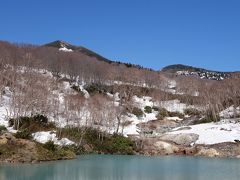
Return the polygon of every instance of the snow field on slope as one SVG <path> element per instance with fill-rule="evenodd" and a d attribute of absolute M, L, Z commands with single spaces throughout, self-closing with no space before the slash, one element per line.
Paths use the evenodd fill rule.
<path fill-rule="evenodd" d="M 215 123 L 209 123 L 196 125 L 190 126 L 188 126 L 192 129 L 186 130 L 180 130 L 178 131 L 179 128 L 174 129 L 172 133 L 171 131 L 170 134 L 192 133 L 200 135 L 199 136 L 199 138 L 196 142 L 196 144 L 206 144 L 206 145 L 219 143 L 228 142 L 234 142 L 234 140 L 240 140 L 240 124 L 222 120 L 221 122 Z"/>

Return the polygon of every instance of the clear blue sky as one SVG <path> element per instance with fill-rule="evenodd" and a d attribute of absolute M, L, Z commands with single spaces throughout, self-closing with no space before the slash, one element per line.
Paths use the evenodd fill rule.
<path fill-rule="evenodd" d="M 0 2 L 0 39 L 15 42 L 23 42 L 37 44 L 42 44 L 59 39 L 69 42 L 76 45 L 82 45 L 110 59 L 138 64 L 155 69 L 159 69 L 166 65 L 178 63 L 202 67 L 210 69 L 228 71 L 240 70 L 240 0 L 5 0 Z"/>

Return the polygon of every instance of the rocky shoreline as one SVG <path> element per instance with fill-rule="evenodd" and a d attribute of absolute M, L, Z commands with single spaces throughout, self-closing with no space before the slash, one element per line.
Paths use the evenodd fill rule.
<path fill-rule="evenodd" d="M 184 141 L 180 144 L 172 141 L 164 141 L 160 138 L 147 138 L 142 141 L 143 146 L 139 153 L 140 154 L 148 156 L 157 156 L 172 155 L 193 156 L 215 157 L 226 158 L 240 158 L 240 143 L 236 142 L 227 142 L 209 145 L 199 144 L 194 145 L 192 144 L 186 145 Z"/>
<path fill-rule="evenodd" d="M 188 135 L 174 135 L 158 137 L 153 137 L 145 138 L 142 140 L 131 139 L 137 144 L 141 144 L 141 149 L 136 150 L 134 154 L 138 155 L 153 156 L 181 155 L 182 156 L 199 156 L 208 157 L 231 158 L 240 158 L 240 142 L 228 142 L 209 145 L 194 144 L 191 142 L 196 141 L 196 136 L 192 134 Z M 0 136 L 0 163 L 38 163 L 46 161 L 67 160 L 76 158 L 76 154 L 69 150 L 57 149 L 59 150 L 51 151 L 46 148 L 41 144 L 34 141 L 23 139 L 19 139 L 15 137 L 10 133 L 5 133 Z"/>
<path fill-rule="evenodd" d="M 4 133 L 4 134 L 0 136 L 0 162 L 5 163 L 37 163 L 45 161 L 63 160 L 76 158 L 76 157 L 75 153 L 69 150 L 61 149 L 57 149 L 53 151 L 52 151 L 45 147 L 41 144 L 34 141 L 29 140 L 25 139 L 19 139 L 15 137 L 10 133 Z"/>

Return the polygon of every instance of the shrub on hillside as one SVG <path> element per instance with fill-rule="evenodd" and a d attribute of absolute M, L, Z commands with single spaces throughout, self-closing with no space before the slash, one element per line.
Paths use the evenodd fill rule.
<path fill-rule="evenodd" d="M 148 113 L 152 113 L 152 108 L 149 106 L 145 106 L 144 111 L 144 112 L 150 114 Z"/>
<path fill-rule="evenodd" d="M 76 146 L 74 145 L 68 146 L 68 148 L 78 154 L 82 154 L 86 152 L 89 153 L 95 152 L 96 153 L 117 154 L 133 154 L 133 145 L 132 141 L 128 138 L 120 135 L 114 134 L 116 135 L 111 135 L 92 128 L 84 129 L 85 133 L 81 132 L 84 130 L 77 128 L 70 127 L 66 128 L 61 129 L 61 137 L 66 137 L 71 140 L 77 143 L 79 143 L 81 137 L 82 142 L 81 145 Z M 85 148 L 86 146 L 90 148 L 86 149 Z M 80 135 L 82 133 L 82 136 Z"/>
<path fill-rule="evenodd" d="M 7 131 L 7 128 L 6 127 L 1 125 L 0 128 L 0 133 L 4 131 Z"/>
<path fill-rule="evenodd" d="M 157 116 L 156 117 L 157 119 L 162 120 L 166 117 L 168 116 L 168 111 L 164 108 L 160 108 Z"/>
<path fill-rule="evenodd" d="M 206 113 L 206 116 L 204 116 L 208 119 L 214 121 L 212 122 L 216 122 L 220 121 L 220 116 L 213 111 L 212 110 L 208 110 Z"/>
<path fill-rule="evenodd" d="M 9 122 L 9 126 L 13 127 L 15 129 L 22 130 L 27 129 L 31 132 L 33 133 L 39 131 L 48 130 L 52 130 L 56 128 L 54 123 L 52 122 L 48 122 L 48 118 L 46 116 L 40 115 L 39 114 L 31 117 L 20 117 L 17 119 L 10 119 Z"/>
<path fill-rule="evenodd" d="M 178 117 L 182 119 L 184 118 L 184 114 L 183 114 L 179 112 L 168 112 L 169 117 Z"/>
<path fill-rule="evenodd" d="M 26 130 L 18 131 L 15 135 L 16 138 L 25 139 L 32 139 L 32 136 L 29 130 L 25 129 Z"/>
<path fill-rule="evenodd" d="M 81 137 L 82 132 L 81 128 L 75 127 L 66 127 L 64 128 L 58 129 L 56 135 L 57 133 L 58 138 L 66 137 L 67 138 L 75 142 L 78 142 Z"/>
<path fill-rule="evenodd" d="M 220 116 L 219 115 L 214 113 L 214 112 L 210 110 L 209 109 L 206 113 L 205 117 L 199 120 L 198 123 L 198 124 L 205 123 L 216 122 L 220 121 Z"/>
<path fill-rule="evenodd" d="M 128 138 L 120 135 L 114 134 L 115 135 L 104 134 L 103 132 L 102 137 L 103 138 L 99 138 L 99 131 L 95 129 L 89 129 L 87 133 L 86 134 L 85 139 L 87 143 L 92 145 L 94 150 L 98 152 L 101 152 L 113 154 L 133 154 L 133 145 L 132 141 Z"/>
<path fill-rule="evenodd" d="M 43 147 L 50 151 L 55 151 L 57 149 L 57 145 L 55 145 L 53 141 L 50 140 L 44 144 Z"/>
<path fill-rule="evenodd" d="M 123 136 L 119 135 L 114 135 L 112 136 L 105 141 L 105 146 L 108 153 L 113 154 L 129 154 L 127 155 L 133 154 L 133 144 L 131 140 Z"/>
<path fill-rule="evenodd" d="M 82 146 L 78 146 L 74 144 L 70 145 L 61 146 L 63 147 L 61 148 L 65 151 L 69 151 L 73 152 L 77 155 L 80 155 L 85 153 L 84 147 Z"/>
<path fill-rule="evenodd" d="M 81 90 L 79 86 L 73 85 L 72 84 L 71 88 L 78 92 L 81 92 Z"/>
<path fill-rule="evenodd" d="M 80 88 L 79 86 L 74 85 L 70 87 L 81 95 L 83 96 L 84 94 Z"/>
<path fill-rule="evenodd" d="M 47 124 L 48 122 L 48 118 L 46 116 L 39 114 L 36 115 L 32 117 L 33 119 L 33 120 L 43 123 Z"/>
<path fill-rule="evenodd" d="M 198 110 L 194 108 L 188 108 L 184 110 L 184 114 L 191 116 L 200 116 L 201 115 L 201 111 Z"/>
<path fill-rule="evenodd" d="M 95 83 L 92 84 L 83 86 L 85 87 L 84 88 L 89 94 L 93 94 L 97 93 L 104 94 L 107 92 L 108 92 L 108 90 L 107 86 Z"/>
<path fill-rule="evenodd" d="M 155 111 L 159 111 L 161 109 L 159 107 L 155 106 L 154 106 L 151 108 Z"/>
<path fill-rule="evenodd" d="M 140 108 L 134 107 L 132 110 L 132 114 L 133 114 L 138 117 L 138 118 L 143 117 L 144 113 L 143 112 Z"/>

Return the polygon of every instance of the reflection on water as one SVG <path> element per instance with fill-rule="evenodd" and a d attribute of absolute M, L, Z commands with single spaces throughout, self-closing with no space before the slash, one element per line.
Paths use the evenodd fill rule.
<path fill-rule="evenodd" d="M 238 180 L 240 177 L 240 160 L 236 159 L 214 159 L 190 157 L 153 157 L 131 156 L 119 156 L 97 155 L 90 155 L 86 156 L 79 156 L 77 160 L 52 162 L 30 165 L 31 164 L 17 165 L 0 165 L 0 180 L 205 180 L 209 179 L 214 180 Z"/>

